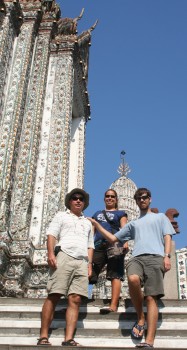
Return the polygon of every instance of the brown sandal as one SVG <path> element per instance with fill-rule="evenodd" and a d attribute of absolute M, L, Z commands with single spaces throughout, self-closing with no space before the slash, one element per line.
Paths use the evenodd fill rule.
<path fill-rule="evenodd" d="M 62 342 L 62 346 L 82 346 L 80 344 L 73 339 L 68 339 L 70 340 L 64 341 Z"/>
<path fill-rule="evenodd" d="M 49 342 L 47 337 L 42 337 L 38 339 L 37 345 L 47 346 L 51 346 L 51 343 Z"/>

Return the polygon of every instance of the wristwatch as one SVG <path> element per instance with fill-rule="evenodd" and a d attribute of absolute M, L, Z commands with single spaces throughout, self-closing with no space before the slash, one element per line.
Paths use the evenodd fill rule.
<path fill-rule="evenodd" d="M 167 253 L 165 253 L 165 257 L 171 258 L 171 254 Z"/>

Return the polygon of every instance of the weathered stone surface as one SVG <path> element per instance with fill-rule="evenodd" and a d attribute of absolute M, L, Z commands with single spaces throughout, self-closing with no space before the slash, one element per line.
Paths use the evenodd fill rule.
<path fill-rule="evenodd" d="M 84 94 L 87 89 L 87 81 L 84 76 L 87 69 L 92 27 L 89 31 L 89 39 L 78 46 L 77 21 L 81 19 L 83 12 L 76 19 L 60 18 L 60 9 L 56 1 L 35 0 L 31 1 L 23 0 L 1 2 L 0 22 L 1 26 L 0 37 L 0 121 L 1 128 L 0 139 L 0 235 L 1 245 L 0 258 L 0 295 L 8 296 L 40 298 L 46 295 L 46 284 L 48 273 L 46 254 L 46 228 L 54 215 L 59 209 L 64 209 L 64 199 L 67 191 L 74 187 L 83 187 L 84 181 L 85 141 L 85 130 L 90 111 L 88 94 Z M 87 60 L 80 62 L 83 49 Z M 79 152 L 74 152 L 74 145 Z M 74 165 L 76 163 L 76 174 Z"/>

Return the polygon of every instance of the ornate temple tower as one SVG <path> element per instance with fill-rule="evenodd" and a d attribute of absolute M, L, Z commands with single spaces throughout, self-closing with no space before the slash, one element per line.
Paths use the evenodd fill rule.
<path fill-rule="evenodd" d="M 128 165 L 125 161 L 124 157 L 125 155 L 125 151 L 121 151 L 121 156 L 122 162 L 119 167 L 118 172 L 121 176 L 111 184 L 110 188 L 114 189 L 118 194 L 118 208 L 121 210 L 125 210 L 125 211 L 128 215 L 128 221 L 130 221 L 138 218 L 139 216 L 139 209 L 134 200 L 134 195 L 137 189 L 137 187 L 133 181 L 129 178 L 127 176 L 130 171 L 131 171 Z"/>
<path fill-rule="evenodd" d="M 0 296 L 44 297 L 48 271 L 46 264 L 46 256 L 45 235 L 46 227 L 59 208 L 64 209 L 64 200 L 66 193 L 74 187 L 83 187 L 84 179 L 85 135 L 85 127 L 90 115 L 90 107 L 87 87 L 89 55 L 89 50 L 91 43 L 91 33 L 96 24 L 80 35 L 77 35 L 77 22 L 81 19 L 83 12 L 76 18 L 61 18 L 60 8 L 54 0 L 4 0 L 0 0 L 0 122 L 1 126 L 0 143 L 0 258 Z"/>

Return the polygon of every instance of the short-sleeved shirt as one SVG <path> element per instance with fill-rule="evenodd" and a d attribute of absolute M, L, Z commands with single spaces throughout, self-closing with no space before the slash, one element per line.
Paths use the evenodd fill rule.
<path fill-rule="evenodd" d="M 91 222 L 83 215 L 79 216 L 79 217 L 70 212 L 70 209 L 65 212 L 59 211 L 54 217 L 49 226 L 47 231 L 47 235 L 51 235 L 55 237 L 58 241 L 58 245 L 61 246 L 61 250 L 67 254 L 77 259 L 84 259 L 88 260 L 88 248 L 94 248 L 94 244 L 92 228 Z"/>
<path fill-rule="evenodd" d="M 119 231 L 115 235 L 123 244 L 126 240 L 130 240 L 134 239 L 134 248 L 131 256 L 137 256 L 143 254 L 155 254 L 159 255 L 164 256 L 164 236 L 168 234 L 171 235 L 175 233 L 174 229 L 166 215 L 162 213 L 156 213 L 148 212 L 146 215 L 142 216 L 138 219 L 130 222 L 126 225 Z"/>
<path fill-rule="evenodd" d="M 119 210 L 109 211 L 105 210 L 107 216 L 111 223 L 111 224 L 108 222 L 107 221 L 101 209 L 93 215 L 93 218 L 97 221 L 108 231 L 112 233 L 117 232 L 120 228 L 120 221 L 122 217 L 127 217 L 127 215 L 124 210 Z M 104 240 L 103 237 L 99 231 L 95 230 L 95 232 L 94 241 L 96 242 L 100 240 Z M 113 229 L 113 231 L 111 227 L 111 226 L 112 225 Z"/>

